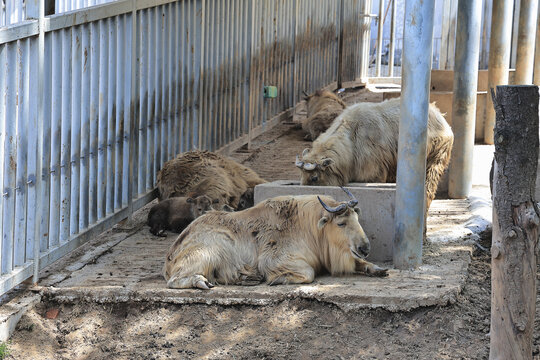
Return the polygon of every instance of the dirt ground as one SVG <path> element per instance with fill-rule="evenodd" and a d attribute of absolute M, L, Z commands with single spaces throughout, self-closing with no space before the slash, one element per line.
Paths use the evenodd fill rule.
<path fill-rule="evenodd" d="M 378 310 L 345 311 L 331 305 L 305 300 L 286 301 L 272 306 L 181 305 L 148 303 L 99 304 L 93 303 L 62 304 L 51 302 L 43 302 L 23 316 L 10 342 L 11 359 L 270 359 L 486 359 L 489 351 L 490 295 L 490 255 L 479 247 L 474 252 L 464 288 L 456 303 L 442 307 L 424 307 L 408 312 L 393 312 Z M 310 143 L 302 140 L 303 134 L 293 123 L 283 123 L 253 141 L 252 150 L 242 149 L 231 156 L 251 167 L 267 180 L 298 178 L 299 174 L 291 159 Z M 533 350 L 533 359 L 540 359 L 540 290 L 537 297 L 537 308 Z M 490 249 L 490 234 L 484 234 L 480 246 Z M 346 93 L 347 100 L 353 101 L 354 97 Z M 365 95 L 358 91 L 356 99 Z M 60 310 L 54 319 L 54 310 Z M 435 245 L 426 244 L 426 249 Z"/>

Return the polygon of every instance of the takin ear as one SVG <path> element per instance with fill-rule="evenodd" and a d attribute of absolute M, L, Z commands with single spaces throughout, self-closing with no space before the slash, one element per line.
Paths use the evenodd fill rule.
<path fill-rule="evenodd" d="M 357 208 L 354 208 L 354 210 L 358 216 L 359 217 L 361 217 L 362 214 L 361 209 Z"/>
<path fill-rule="evenodd" d="M 318 225 L 318 229 L 322 229 L 325 226 L 329 219 L 327 218 L 329 217 L 324 216 L 319 220 Z"/>
<path fill-rule="evenodd" d="M 194 203 L 194 199 L 192 197 L 188 197 L 186 200 L 187 203 Z"/>
<path fill-rule="evenodd" d="M 305 148 L 302 153 L 302 157 L 305 157 L 310 151 L 310 149 L 309 148 Z"/>
<path fill-rule="evenodd" d="M 325 168 L 332 164 L 334 162 L 333 159 L 329 158 L 325 158 L 327 159 L 323 159 L 321 164 L 322 168 Z"/>

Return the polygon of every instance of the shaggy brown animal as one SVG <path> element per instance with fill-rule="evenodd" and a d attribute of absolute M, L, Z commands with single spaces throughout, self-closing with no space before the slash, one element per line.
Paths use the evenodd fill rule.
<path fill-rule="evenodd" d="M 307 118 L 302 121 L 302 129 L 307 132 L 305 139 L 308 140 L 314 140 L 322 133 L 328 129 L 336 117 L 340 115 L 346 107 L 346 105 L 337 95 L 330 91 L 324 90 L 318 90 L 313 94 L 306 97 L 307 103 Z"/>
<path fill-rule="evenodd" d="M 396 98 L 380 103 L 358 103 L 346 109 L 334 122 L 331 127 L 314 142 L 311 150 L 305 148 L 302 161 L 297 157 L 296 166 L 302 170 L 301 183 L 305 185 L 344 185 L 350 182 L 396 182 L 399 122 L 400 118 L 400 99 Z M 439 180 L 449 162 L 453 143 L 453 132 L 441 113 L 434 104 L 430 104 L 428 115 L 426 179 L 426 212 L 435 196 Z"/>
<path fill-rule="evenodd" d="M 150 232 L 157 236 L 166 236 L 165 230 L 170 230 L 177 233 L 181 232 L 195 219 L 202 215 L 207 211 L 212 209 L 212 200 L 208 197 L 204 195 L 196 198 L 187 197 L 174 197 L 160 202 L 152 207 L 148 215 L 147 223 L 150 227 Z"/>
<path fill-rule="evenodd" d="M 224 284 L 252 285 L 265 281 L 270 285 L 312 282 L 317 274 L 326 271 L 333 275 L 353 273 L 357 271 L 376 276 L 387 276 L 386 270 L 364 260 L 370 249 L 370 243 L 358 221 L 358 216 L 355 210 L 356 200 L 340 203 L 327 196 L 304 195 L 300 196 L 282 196 L 266 200 L 247 210 L 231 213 L 212 211 L 197 219 L 180 234 L 167 253 L 163 273 L 169 288 L 193 288 L 209 289 L 217 283 Z"/>
<path fill-rule="evenodd" d="M 184 153 L 165 163 L 157 176 L 157 184 L 160 200 L 181 196 L 192 196 L 205 195 L 213 200 L 217 200 L 222 205 L 228 205 L 235 209 L 239 208 L 240 199 L 247 193 L 249 200 L 249 192 L 254 186 L 266 182 L 252 170 L 228 158 L 216 153 L 196 150 Z"/>

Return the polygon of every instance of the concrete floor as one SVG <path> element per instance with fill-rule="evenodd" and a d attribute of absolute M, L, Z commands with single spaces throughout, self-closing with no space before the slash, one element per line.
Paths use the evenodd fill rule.
<path fill-rule="evenodd" d="M 292 298 L 308 298 L 334 304 L 344 309 L 371 308 L 381 307 L 392 311 L 407 310 L 420 306 L 441 305 L 455 302 L 466 278 L 470 255 L 481 232 L 490 226 L 491 210 L 488 176 L 493 150 L 493 146 L 476 146 L 475 154 L 474 192 L 469 200 L 434 200 L 428 219 L 428 240 L 424 245 L 424 265 L 414 271 L 391 270 L 388 278 L 374 278 L 363 276 L 333 277 L 325 276 L 317 278 L 314 283 L 306 285 L 269 286 L 263 285 L 250 287 L 230 286 L 219 286 L 209 291 L 167 289 L 161 273 L 166 251 L 177 235 L 171 234 L 165 238 L 156 237 L 150 234 L 145 223 L 150 204 L 136 213 L 132 221 L 119 224 L 45 270 L 39 285 L 42 294 L 60 301 L 73 301 L 82 300 L 102 302 L 150 301 L 177 303 L 238 304 L 264 305 Z"/>

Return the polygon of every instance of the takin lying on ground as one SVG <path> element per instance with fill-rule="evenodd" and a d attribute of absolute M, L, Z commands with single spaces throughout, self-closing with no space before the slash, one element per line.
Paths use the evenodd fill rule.
<path fill-rule="evenodd" d="M 180 155 L 164 164 L 157 176 L 157 185 L 159 193 L 159 200 L 182 196 L 194 196 L 207 195 L 212 201 L 217 200 L 220 205 L 228 205 L 237 211 L 243 206 L 253 206 L 253 186 L 266 182 L 252 170 L 228 158 L 216 153 L 205 151 L 190 151 Z"/>
<path fill-rule="evenodd" d="M 341 114 L 346 107 L 346 105 L 337 95 L 330 91 L 324 90 L 317 90 L 314 94 L 306 96 L 307 106 L 307 117 L 302 122 L 302 129 L 307 132 L 305 139 L 308 140 L 314 140 L 322 133 L 328 129 L 334 120 L 336 118 Z"/>
<path fill-rule="evenodd" d="M 269 285 L 304 283 L 311 283 L 317 274 L 327 272 L 333 275 L 348 274 L 359 272 L 375 276 L 387 276 L 387 270 L 364 260 L 370 250 L 370 242 L 358 221 L 358 216 L 355 210 L 356 200 L 340 203 L 327 196 L 304 195 L 300 196 L 282 196 L 268 199 L 247 210 L 232 213 L 212 211 L 198 218 L 181 233 L 167 253 L 163 273 L 169 288 L 193 288 L 208 289 L 217 284 L 254 285 L 264 281 Z"/>
<path fill-rule="evenodd" d="M 396 98 L 379 103 L 358 103 L 347 108 L 333 123 L 331 127 L 314 142 L 311 150 L 305 149 L 300 160 L 297 155 L 296 166 L 302 170 L 300 182 L 304 185 L 319 185 L 342 186 L 351 182 L 396 182 L 399 122 L 400 118 L 400 99 Z M 453 141 L 453 132 L 441 113 L 434 104 L 430 104 L 428 115 L 426 175 L 426 212 L 435 196 L 439 180 L 450 160 Z"/>
<path fill-rule="evenodd" d="M 170 230 L 177 233 L 181 233 L 191 222 L 212 208 L 212 200 L 208 197 L 204 195 L 195 198 L 189 197 L 173 197 L 160 202 L 152 207 L 148 215 L 147 223 L 150 227 L 150 232 L 157 236 L 166 236 L 165 230 Z"/>

